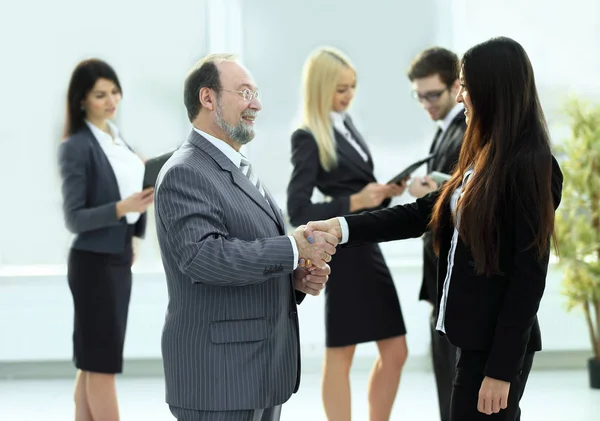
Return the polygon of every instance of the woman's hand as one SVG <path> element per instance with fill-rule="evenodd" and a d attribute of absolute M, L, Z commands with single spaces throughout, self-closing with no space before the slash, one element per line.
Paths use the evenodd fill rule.
<path fill-rule="evenodd" d="M 122 218 L 126 214 L 130 212 L 137 212 L 141 213 L 145 212 L 149 205 L 153 202 L 154 196 L 154 187 L 148 187 L 142 191 L 134 194 L 118 202 L 116 206 L 117 217 L 118 219 Z"/>
<path fill-rule="evenodd" d="M 507 407 L 509 393 L 510 387 L 510 383 L 505 381 L 494 379 L 487 376 L 483 379 L 479 393 L 478 406 L 478 411 L 490 415 L 494 413 L 498 413 L 501 409 L 506 409 Z"/>
<path fill-rule="evenodd" d="M 350 211 L 353 212 L 364 209 L 370 209 L 381 205 L 381 204 L 385 199 L 400 195 L 404 192 L 406 185 L 404 181 L 401 185 L 395 184 L 382 184 L 374 182 L 368 184 L 359 192 L 350 196 Z"/>

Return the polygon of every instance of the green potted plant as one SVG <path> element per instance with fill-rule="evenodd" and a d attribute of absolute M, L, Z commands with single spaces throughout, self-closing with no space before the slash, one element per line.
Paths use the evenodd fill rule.
<path fill-rule="evenodd" d="M 569 117 L 571 135 L 564 142 L 556 148 L 564 178 L 562 201 L 556 215 L 556 230 L 559 252 L 558 265 L 564 270 L 562 291 L 567 298 L 567 307 L 569 311 L 575 308 L 582 310 L 587 323 L 593 356 L 588 361 L 590 387 L 600 389 L 600 105 L 593 105 L 573 98 L 567 105 L 566 112 Z"/>

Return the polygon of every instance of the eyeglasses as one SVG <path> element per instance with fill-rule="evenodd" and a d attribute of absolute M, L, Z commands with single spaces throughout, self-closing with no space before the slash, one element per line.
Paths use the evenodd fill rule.
<path fill-rule="evenodd" d="M 426 101 L 430 103 L 432 103 L 437 102 L 440 98 L 448 89 L 449 88 L 437 91 L 432 91 L 421 94 L 415 91 L 412 92 L 412 96 L 419 101 Z"/>
<path fill-rule="evenodd" d="M 241 90 L 237 90 L 223 89 L 223 88 L 220 90 L 225 91 L 232 92 L 240 94 L 244 99 L 245 100 L 249 102 L 254 98 L 258 99 L 259 95 L 259 91 L 252 91 L 248 89 Z"/>

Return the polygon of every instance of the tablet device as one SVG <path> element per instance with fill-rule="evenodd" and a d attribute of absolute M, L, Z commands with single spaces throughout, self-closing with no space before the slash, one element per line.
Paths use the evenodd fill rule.
<path fill-rule="evenodd" d="M 422 165 L 426 163 L 435 156 L 432 154 L 425 158 L 415 162 L 407 167 L 390 180 L 389 179 L 388 184 L 399 184 L 408 177 L 416 170 Z"/>
<path fill-rule="evenodd" d="M 171 156 L 175 152 L 172 151 L 156 157 L 150 159 L 145 162 L 145 170 L 143 182 L 143 189 L 150 187 L 154 187 L 159 173 L 162 167 Z"/>

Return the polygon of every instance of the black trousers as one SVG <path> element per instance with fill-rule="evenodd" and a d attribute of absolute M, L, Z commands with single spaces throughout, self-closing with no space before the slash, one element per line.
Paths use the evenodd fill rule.
<path fill-rule="evenodd" d="M 447 337 L 439 334 L 435 329 L 437 320 L 435 311 L 432 311 L 430 320 L 431 342 L 431 352 L 433 367 L 436 383 L 441 421 L 450 421 L 450 404 L 455 372 L 457 348 L 448 341 Z"/>
<path fill-rule="evenodd" d="M 487 352 L 477 351 L 469 351 L 458 349 L 456 372 L 453 387 L 450 411 L 450 421 L 519 421 L 521 412 L 519 406 L 533 362 L 534 352 L 525 355 L 520 372 L 511 382 L 507 408 L 496 414 L 487 415 L 478 411 L 477 407 L 480 387 L 484 377 L 484 370 L 488 356 Z"/>

